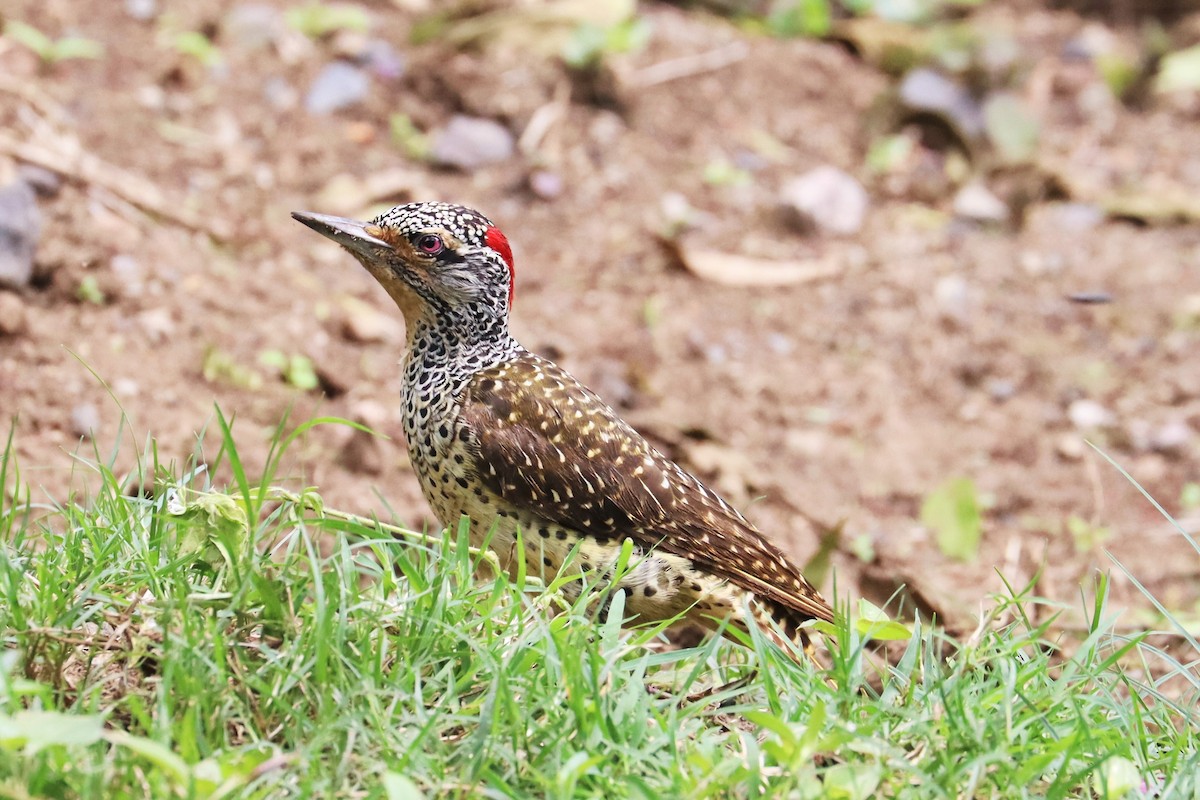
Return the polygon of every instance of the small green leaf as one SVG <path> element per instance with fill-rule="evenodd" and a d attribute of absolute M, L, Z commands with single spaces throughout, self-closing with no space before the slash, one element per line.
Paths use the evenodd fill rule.
<path fill-rule="evenodd" d="M 27 24 L 13 20 L 6 23 L 4 27 L 4 36 L 28 48 L 44 60 L 49 60 L 53 47 L 53 42 L 48 36 L 37 29 Z"/>
<path fill-rule="evenodd" d="M 1015 95 L 1007 93 L 997 93 L 988 98 L 984 105 L 984 117 L 987 134 L 1000 156 L 1008 163 L 1021 163 L 1030 161 L 1035 155 L 1040 135 L 1040 127 L 1037 120 L 1023 103 Z"/>
<path fill-rule="evenodd" d="M 425 795 L 413 781 L 407 777 L 394 772 L 388 771 L 383 774 L 382 783 L 387 800 L 424 800 Z"/>
<path fill-rule="evenodd" d="M 1200 89 L 1200 44 L 1168 54 L 1162 58 L 1158 74 L 1155 80 L 1155 90 L 1161 93 L 1181 91 L 1190 91 Z"/>
<path fill-rule="evenodd" d="M 104 305 L 106 297 L 94 275 L 86 275 L 81 280 L 76 289 L 76 296 L 81 301 L 96 305 Z"/>
<path fill-rule="evenodd" d="M 881 609 L 865 599 L 859 598 L 858 617 L 855 621 L 856 630 L 862 637 L 882 641 L 903 641 L 912 638 L 912 632 L 903 624 L 892 619 Z"/>
<path fill-rule="evenodd" d="M 1104 761 L 1091 777 L 1096 796 L 1102 800 L 1117 800 L 1126 796 L 1129 792 L 1142 784 L 1143 780 L 1135 764 L 1127 758 L 1117 756 L 1113 756 Z"/>
<path fill-rule="evenodd" d="M 977 555 L 981 534 L 981 518 L 976 490 L 972 480 L 965 478 L 952 478 L 941 485 L 927 496 L 922 506 L 920 516 L 921 522 L 933 530 L 940 550 L 947 556 L 965 561 L 971 560 Z"/>
<path fill-rule="evenodd" d="M 104 732 L 104 718 L 98 715 L 84 715 L 68 714 L 52 711 L 23 710 L 10 717 L 0 716 L 0 746 L 12 749 L 23 747 L 28 755 L 49 746 L 76 746 L 89 745 L 99 741 Z"/>
<path fill-rule="evenodd" d="M 329 4 L 315 2 L 301 7 L 289 9 L 285 15 L 286 22 L 292 28 L 310 38 L 319 38 L 343 30 L 362 33 L 370 29 L 370 20 L 365 10 L 355 5 L 335 3 Z"/>
<path fill-rule="evenodd" d="M 836 764 L 825 771 L 823 777 L 824 797 L 840 800 L 865 800 L 874 796 L 881 779 L 881 769 L 875 765 L 859 763 Z"/>
<path fill-rule="evenodd" d="M 1194 510 L 1200 507 L 1200 482 L 1188 482 L 1183 487 L 1181 491 L 1181 504 L 1185 510 Z"/>

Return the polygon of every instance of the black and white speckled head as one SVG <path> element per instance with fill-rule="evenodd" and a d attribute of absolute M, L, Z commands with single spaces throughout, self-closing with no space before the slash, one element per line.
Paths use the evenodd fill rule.
<path fill-rule="evenodd" d="M 506 317 L 512 301 L 514 280 L 512 251 L 504 234 L 486 217 L 474 209 L 435 201 L 400 205 L 366 223 L 309 213 L 293 213 L 294 218 L 343 245 L 364 265 L 398 303 L 407 317 L 428 313 L 456 316 L 467 308 L 474 315 Z"/>

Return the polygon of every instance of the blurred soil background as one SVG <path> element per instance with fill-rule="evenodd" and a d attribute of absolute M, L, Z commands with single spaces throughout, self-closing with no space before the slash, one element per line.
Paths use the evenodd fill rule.
<path fill-rule="evenodd" d="M 60 502 L 98 479 L 84 462 L 113 458 L 120 473 L 153 435 L 161 462 L 187 464 L 205 427 L 208 457 L 218 449 L 214 405 L 233 418 L 241 457 L 260 470 L 278 422 L 332 414 L 368 424 L 387 439 L 325 425 L 288 453 L 281 473 L 341 509 L 433 525 L 404 452 L 398 401 L 403 320 L 354 260 L 289 218 L 298 209 L 365 218 L 397 202 L 440 198 L 480 208 L 506 232 L 518 257 L 514 332 L 526 346 L 559 360 L 671 454 L 724 492 L 769 534 L 839 588 L 883 602 L 903 583 L 907 600 L 965 631 L 1002 578 L 1077 609 L 1080 583 L 1107 569 L 1130 626 L 1154 620 L 1109 551 L 1185 621 L 1200 619 L 1200 558 L 1130 482 L 1088 445 L 1095 442 L 1193 532 L 1200 501 L 1200 3 L 1066 0 L 704 2 L 375 0 L 353 3 L 6 0 L 0 42 L 0 417 L 15 420 L 15 453 L 38 502 Z"/>

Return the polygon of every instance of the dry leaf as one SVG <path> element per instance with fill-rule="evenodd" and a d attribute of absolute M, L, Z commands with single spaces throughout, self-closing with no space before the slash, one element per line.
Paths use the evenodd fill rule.
<path fill-rule="evenodd" d="M 751 257 L 730 253 L 686 248 L 676 240 L 664 240 L 664 245 L 672 257 L 688 271 L 701 278 L 721 285 L 743 287 L 774 287 L 801 284 L 838 276 L 843 273 L 843 265 L 833 258 L 826 256 L 805 260 L 792 260 L 784 261 Z"/>

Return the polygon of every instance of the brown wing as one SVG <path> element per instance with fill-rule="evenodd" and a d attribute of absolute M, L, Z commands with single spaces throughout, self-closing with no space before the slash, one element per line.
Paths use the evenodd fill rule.
<path fill-rule="evenodd" d="M 489 489 L 515 505 L 528 508 L 558 524 L 606 540 L 629 537 L 644 548 L 655 548 L 691 560 L 698 570 L 722 577 L 806 618 L 832 620 L 833 610 L 797 569 L 740 514 L 691 475 L 656 450 L 605 403 L 557 365 L 525 351 L 514 360 L 480 373 L 468 386 L 461 413 L 476 436 L 479 449 L 478 476 Z"/>

